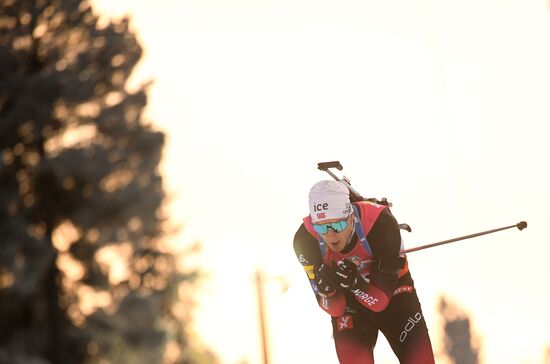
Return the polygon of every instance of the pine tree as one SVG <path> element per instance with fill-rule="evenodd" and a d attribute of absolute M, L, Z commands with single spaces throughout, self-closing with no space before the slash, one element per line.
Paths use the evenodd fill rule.
<path fill-rule="evenodd" d="M 195 279 L 196 271 L 184 274 L 177 270 L 177 258 L 164 241 L 167 223 L 163 207 L 166 197 L 159 168 L 165 136 L 144 120 L 147 85 L 143 85 L 135 92 L 128 91 L 127 80 L 143 52 L 126 19 L 101 25 L 88 2 L 80 0 L 0 0 L 0 363 L 94 363 L 102 361 L 142 363 L 215 361 L 211 354 L 197 355 L 183 322 L 189 315 L 188 298 L 181 287 Z"/>

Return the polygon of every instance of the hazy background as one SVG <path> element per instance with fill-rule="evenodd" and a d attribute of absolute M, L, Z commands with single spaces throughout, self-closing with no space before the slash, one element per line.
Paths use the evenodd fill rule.
<path fill-rule="evenodd" d="M 409 255 L 410 266 L 437 351 L 441 350 L 436 302 L 443 293 L 464 307 L 473 319 L 474 329 L 482 338 L 482 356 L 485 363 L 541 363 L 548 342 L 550 296 L 547 289 L 549 244 L 548 219 L 550 172 L 547 124 L 550 119 L 550 10 L 543 0 L 391 1 L 282 1 L 260 0 L 111 1 L 97 0 L 92 3 L 108 17 L 128 14 L 146 53 L 132 79 L 136 82 L 152 79 L 147 116 L 168 135 L 163 170 L 173 197 L 172 217 L 185 223 L 180 244 L 201 240 L 204 248 L 200 263 L 209 276 L 202 287 L 195 325 L 202 339 L 220 355 L 223 363 L 236 363 L 243 359 L 258 364 L 260 357 L 253 273 L 259 267 L 270 276 L 266 289 L 271 358 L 274 363 L 336 362 L 328 317 L 317 307 L 305 276 L 292 251 L 292 238 L 307 210 L 307 193 L 313 182 L 328 177 L 316 169 L 317 161 L 340 160 L 353 184 L 363 195 L 390 198 L 397 220 L 411 224 L 413 233 L 403 233 L 407 248 L 527 220 L 529 228 L 519 233 L 516 229 Z M 381 335 L 376 353 L 380 363 L 396 362 Z"/>

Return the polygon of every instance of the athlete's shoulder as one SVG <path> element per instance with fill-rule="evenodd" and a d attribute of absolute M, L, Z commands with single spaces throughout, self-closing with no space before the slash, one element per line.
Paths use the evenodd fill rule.
<path fill-rule="evenodd" d="M 294 248 L 301 246 L 307 245 L 311 245 L 313 243 L 317 244 L 317 240 L 313 237 L 307 229 L 304 223 L 302 223 L 296 232 L 294 236 Z"/>
<path fill-rule="evenodd" d="M 390 211 L 389 209 L 385 209 L 378 217 L 372 227 L 367 236 L 368 241 L 371 245 L 373 252 L 376 256 L 397 256 L 401 247 L 401 238 L 399 226 L 397 221 Z"/>
<path fill-rule="evenodd" d="M 294 238 L 293 245 L 296 255 L 301 262 L 307 264 L 322 261 L 321 253 L 318 242 L 309 232 L 303 224 L 302 224 L 296 232 Z"/>
<path fill-rule="evenodd" d="M 361 211 L 380 213 L 383 211 L 388 210 L 387 206 L 373 202 L 369 201 L 356 201 L 358 202 L 353 202 L 352 204 L 358 207 L 360 211 Z"/>
<path fill-rule="evenodd" d="M 373 227 L 374 228 L 381 228 L 382 230 L 389 229 L 395 229 L 399 230 L 399 228 L 398 223 L 396 219 L 388 208 L 386 208 L 382 211 L 381 211 L 377 218 Z"/>

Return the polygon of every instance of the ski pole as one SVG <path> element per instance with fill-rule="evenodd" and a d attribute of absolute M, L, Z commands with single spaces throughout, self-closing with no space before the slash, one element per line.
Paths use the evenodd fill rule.
<path fill-rule="evenodd" d="M 494 229 L 482 232 L 472 234 L 443 241 L 407 249 L 402 250 L 400 254 L 408 253 L 425 249 L 454 242 L 493 233 L 500 231 L 517 227 L 520 231 L 527 227 L 527 222 L 522 221 L 517 224 L 499 228 Z"/>
<path fill-rule="evenodd" d="M 373 198 L 364 199 L 355 189 L 351 187 L 350 182 L 345 176 L 341 179 L 334 174 L 329 168 L 335 168 L 340 171 L 344 168 L 339 161 L 332 161 L 330 162 L 324 162 L 318 163 L 318 169 L 326 172 L 337 181 L 344 183 L 350 192 L 350 199 L 353 201 L 369 201 L 384 204 L 390 208 L 392 204 L 384 197 L 381 202 Z M 517 224 L 485 231 L 464 236 L 429 244 L 402 250 L 401 254 L 422 250 L 441 245 L 447 244 L 480 236 L 493 233 L 500 231 L 517 227 L 520 231 L 527 227 L 527 222 L 522 221 Z M 399 228 L 411 232 L 411 227 L 407 224 L 399 224 Z"/>
<path fill-rule="evenodd" d="M 458 241 L 476 237 L 496 232 L 503 230 L 512 228 L 517 227 L 520 231 L 527 227 L 527 222 L 522 221 L 514 225 L 512 225 L 477 233 L 455 238 L 443 241 L 425 245 L 420 246 L 408 249 L 401 250 L 399 255 L 403 254 L 421 250 Z M 371 258 L 372 259 L 363 260 L 362 263 L 372 263 L 376 260 Z"/>

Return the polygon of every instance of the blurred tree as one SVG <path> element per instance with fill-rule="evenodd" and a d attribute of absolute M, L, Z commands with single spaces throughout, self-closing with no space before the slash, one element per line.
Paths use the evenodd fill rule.
<path fill-rule="evenodd" d="M 453 364 L 474 364 L 479 363 L 479 343 L 472 337 L 470 321 L 467 315 L 458 308 L 455 304 L 449 303 L 447 299 L 441 297 L 439 303 L 439 311 L 443 320 L 444 338 L 444 346 L 447 357 Z"/>
<path fill-rule="evenodd" d="M 77 0 L 0 0 L 0 354 L 0 363 L 94 363 L 105 362 L 158 363 L 162 362 L 185 363 L 216 362 L 210 352 L 197 350 L 184 324 L 190 317 L 190 289 L 197 274 L 193 269 L 185 273 L 178 269 L 178 256 L 166 242 L 167 224 L 163 208 L 166 198 L 158 168 L 165 136 L 143 121 L 142 113 L 146 103 L 146 84 L 134 92 L 127 91 L 127 80 L 143 52 L 130 28 L 128 19 L 102 24 L 86 1 Z"/>

